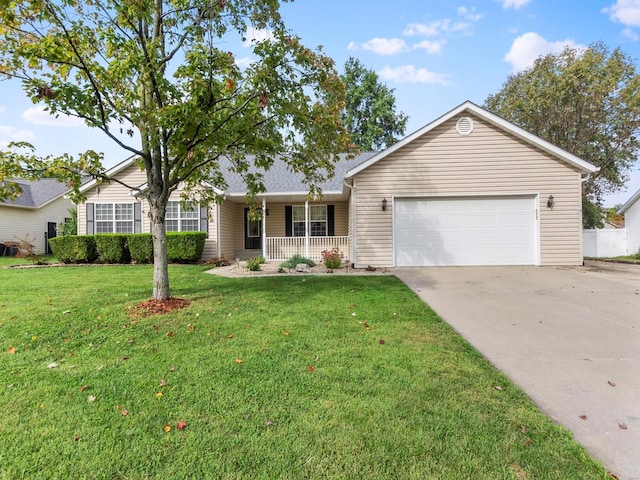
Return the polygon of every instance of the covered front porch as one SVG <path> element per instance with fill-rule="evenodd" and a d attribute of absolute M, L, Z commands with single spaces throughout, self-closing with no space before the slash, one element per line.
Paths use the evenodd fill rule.
<path fill-rule="evenodd" d="M 318 262 L 322 261 L 322 251 L 338 248 L 346 261 L 350 258 L 351 244 L 348 228 L 349 207 L 347 199 L 327 195 L 322 200 L 310 201 L 298 195 L 285 198 L 281 195 L 277 198 L 261 198 L 262 218 L 253 218 L 250 212 L 250 207 L 244 203 L 244 198 L 227 198 L 223 204 L 219 206 L 219 234 L 221 255 L 230 260 L 238 259 L 242 260 L 261 255 L 268 261 L 283 261 L 297 254 Z"/>

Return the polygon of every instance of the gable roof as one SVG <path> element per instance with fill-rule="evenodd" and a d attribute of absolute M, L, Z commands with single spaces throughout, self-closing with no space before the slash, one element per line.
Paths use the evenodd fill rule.
<path fill-rule="evenodd" d="M 19 179 L 14 179 L 10 181 L 20 185 L 22 189 L 22 193 L 15 199 L 11 200 L 6 200 L 0 203 L 1 205 L 36 209 L 42 207 L 62 196 L 70 190 L 65 183 L 54 179 L 45 178 L 37 180 Z"/>
<path fill-rule="evenodd" d="M 467 100 L 457 107 L 383 151 L 375 155 L 346 173 L 345 178 L 350 178 L 408 144 L 438 127 L 447 121 L 464 112 L 468 112 L 542 150 L 572 166 L 584 174 L 595 173 L 599 168 L 560 148 L 538 137 Z"/>
<path fill-rule="evenodd" d="M 267 195 L 272 194 L 307 194 L 303 181 L 303 174 L 292 172 L 281 156 L 277 156 L 272 166 L 266 172 L 262 172 Z M 343 191 L 343 177 L 346 172 L 378 153 L 376 152 L 365 152 L 349 160 L 345 154 L 340 155 L 335 163 L 335 172 L 334 177 L 318 185 L 324 192 L 338 193 Z M 246 195 L 246 185 L 241 175 L 232 171 L 232 163 L 227 157 L 220 157 L 220 167 L 227 184 L 227 189 L 222 193 L 234 196 Z M 135 163 L 136 157 L 132 156 L 113 167 L 105 173 L 110 177 L 115 176 Z M 81 186 L 80 192 L 86 192 L 97 185 L 97 180 L 92 180 Z M 261 170 L 250 167 L 250 172 L 254 173 Z M 248 158 L 251 162 L 253 156 L 249 154 Z M 215 189 L 216 185 L 208 185 Z M 139 187 L 144 188 L 144 184 Z"/>
<path fill-rule="evenodd" d="M 624 214 L 634 203 L 640 199 L 640 188 L 623 206 L 619 209 L 617 213 L 622 214 Z"/>

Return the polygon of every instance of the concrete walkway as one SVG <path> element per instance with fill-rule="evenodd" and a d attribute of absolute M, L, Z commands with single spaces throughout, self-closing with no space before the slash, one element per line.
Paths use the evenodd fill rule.
<path fill-rule="evenodd" d="M 547 415 L 573 432 L 575 438 L 612 473 L 622 480 L 640 480 L 640 265 L 624 265 L 592 262 L 583 267 L 471 267 L 397 268 L 392 271 L 494 365 L 512 379 Z"/>

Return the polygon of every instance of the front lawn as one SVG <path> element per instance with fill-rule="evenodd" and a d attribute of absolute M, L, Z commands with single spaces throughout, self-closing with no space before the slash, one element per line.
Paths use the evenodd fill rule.
<path fill-rule="evenodd" d="M 202 266 L 176 266 L 170 268 L 174 296 L 191 300 L 190 307 L 161 316 L 147 317 L 133 314 L 132 306 L 150 296 L 151 266 L 107 266 L 0 270 L 0 478 L 174 479 L 303 479 L 337 478 L 360 479 L 605 479 L 608 474 L 561 428 L 542 415 L 518 389 L 495 370 L 398 280 L 392 277 L 325 276 L 224 279 L 202 273 Z"/>

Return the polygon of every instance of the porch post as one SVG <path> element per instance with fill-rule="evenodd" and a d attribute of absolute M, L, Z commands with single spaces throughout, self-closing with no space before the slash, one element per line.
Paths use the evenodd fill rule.
<path fill-rule="evenodd" d="M 308 200 L 305 200 L 305 257 L 309 259 L 309 234 L 310 230 L 309 217 L 309 207 Z"/>
<path fill-rule="evenodd" d="M 262 226 L 261 233 L 262 231 L 262 255 L 265 260 L 269 260 L 267 249 L 266 236 L 266 200 L 267 199 L 263 198 L 262 203 L 262 216 L 261 220 Z"/>

